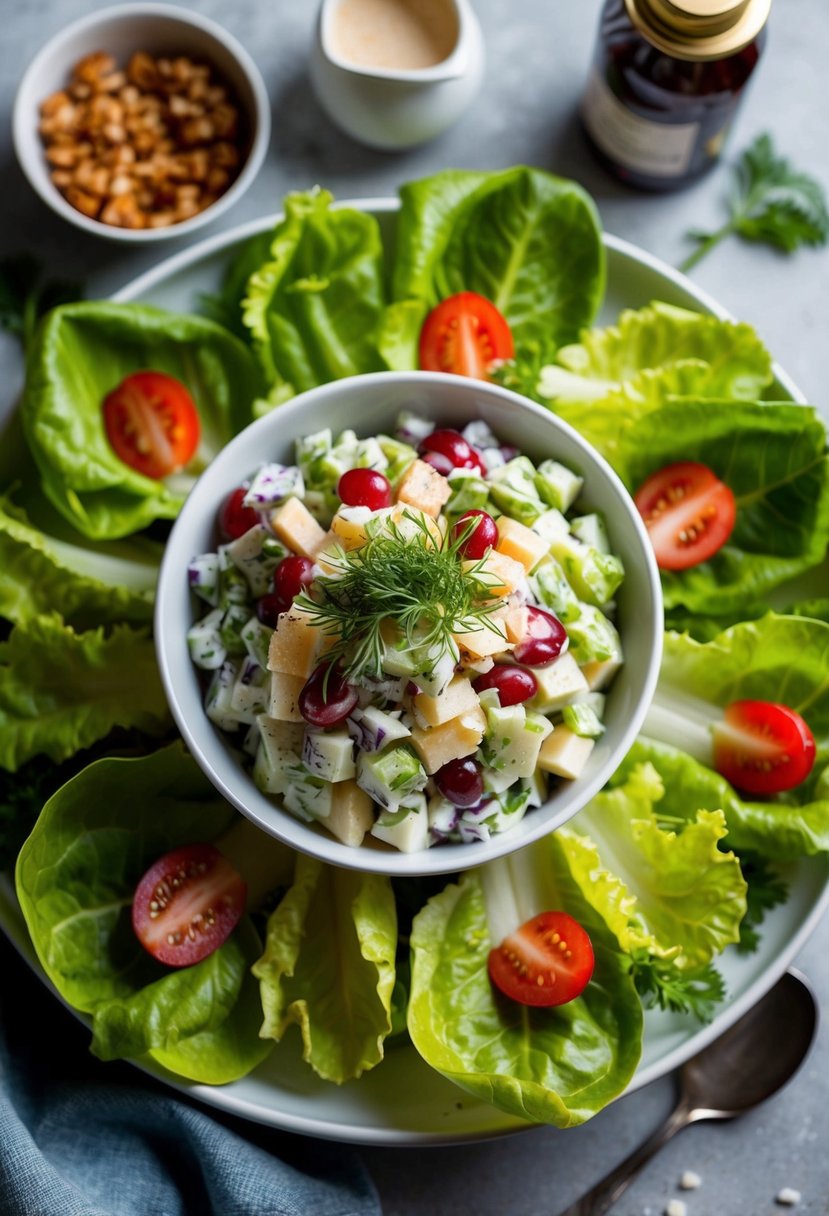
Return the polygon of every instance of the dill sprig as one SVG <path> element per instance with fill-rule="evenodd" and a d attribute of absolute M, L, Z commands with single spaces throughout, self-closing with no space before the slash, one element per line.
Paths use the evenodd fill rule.
<path fill-rule="evenodd" d="M 330 672 L 339 667 L 348 681 L 357 682 L 364 676 L 381 678 L 390 631 L 398 646 L 405 638 L 405 649 L 418 652 L 424 674 L 429 674 L 447 653 L 457 653 L 453 635 L 476 630 L 484 624 L 503 637 L 499 623 L 487 619 L 500 602 L 492 598 L 493 583 L 485 568 L 485 557 L 469 564 L 463 560 L 462 547 L 477 524 L 473 519 L 464 529 L 450 529 L 442 538 L 426 519 L 412 511 L 404 511 L 400 522 L 384 522 L 361 547 L 350 550 L 339 549 L 325 558 L 333 572 L 321 575 L 297 601 L 297 606 L 311 615 L 311 623 L 336 640 L 326 654 Z M 415 526 L 405 530 L 400 525 L 405 520 Z"/>

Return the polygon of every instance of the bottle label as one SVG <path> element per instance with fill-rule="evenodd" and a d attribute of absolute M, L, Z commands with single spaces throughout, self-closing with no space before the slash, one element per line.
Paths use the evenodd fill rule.
<path fill-rule="evenodd" d="M 612 92 L 601 72 L 594 67 L 582 103 L 582 115 L 589 134 L 600 149 L 614 162 L 623 167 L 649 176 L 669 178 L 682 176 L 688 171 L 699 132 L 699 123 L 668 124 L 645 119 L 631 112 Z"/>

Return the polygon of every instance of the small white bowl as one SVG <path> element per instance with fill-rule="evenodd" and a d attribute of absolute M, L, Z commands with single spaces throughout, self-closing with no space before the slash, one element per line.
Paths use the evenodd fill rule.
<path fill-rule="evenodd" d="M 439 874 L 460 871 L 516 850 L 565 823 L 604 785 L 631 746 L 651 700 L 659 670 L 663 622 L 660 580 L 649 538 L 631 498 L 610 466 L 577 432 L 545 409 L 512 392 L 484 382 L 441 373 L 389 372 L 338 380 L 295 397 L 246 428 L 219 453 L 192 490 L 168 540 L 158 582 L 155 615 L 155 636 L 159 667 L 172 713 L 195 759 L 222 795 L 261 829 L 299 850 L 340 866 L 395 875 Z M 483 418 L 500 439 L 538 461 L 553 456 L 585 477 L 580 503 L 605 515 L 613 551 L 624 561 L 626 576 L 616 601 L 625 662 L 608 691 L 605 733 L 594 748 L 582 777 L 560 785 L 542 807 L 530 810 L 513 830 L 475 844 L 440 844 L 418 853 L 400 853 L 369 836 L 361 847 L 349 848 L 319 826 L 303 823 L 257 788 L 227 736 L 215 728 L 205 713 L 199 676 L 190 658 L 185 634 L 200 612 L 188 587 L 187 568 L 193 556 L 216 549 L 216 506 L 264 461 L 294 462 L 294 439 L 329 426 L 336 431 L 351 426 L 363 437 L 391 431 L 402 408 L 409 408 L 446 426 L 461 427 L 474 418 Z"/>
<path fill-rule="evenodd" d="M 14 149 L 22 170 L 37 193 L 58 214 L 82 230 L 116 241 L 138 244 L 186 236 L 219 216 L 237 201 L 253 181 L 267 152 L 270 136 L 270 106 L 267 91 L 258 68 L 242 45 L 217 23 L 191 10 L 161 3 L 134 3 L 98 10 L 69 25 L 44 45 L 27 68 L 17 90 L 12 119 Z M 40 105 L 48 96 L 66 86 L 73 66 L 88 54 L 101 50 L 113 55 L 122 67 L 133 52 L 141 50 L 154 54 L 180 54 L 209 63 L 232 88 L 245 117 L 250 137 L 247 154 L 239 175 L 225 193 L 203 211 L 190 218 L 164 228 L 124 229 L 88 217 L 71 205 L 51 180 L 43 142 L 38 130 Z"/>

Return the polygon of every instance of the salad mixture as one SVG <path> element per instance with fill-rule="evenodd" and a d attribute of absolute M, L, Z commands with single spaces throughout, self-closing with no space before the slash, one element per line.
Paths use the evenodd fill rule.
<path fill-rule="evenodd" d="M 815 408 L 781 400 L 768 353 L 750 328 L 658 302 L 591 329 L 604 291 L 604 254 L 595 209 L 580 187 L 532 169 L 447 173 L 403 187 L 392 249 L 374 216 L 333 205 L 322 190 L 288 198 L 284 220 L 242 248 L 206 318 L 105 301 L 60 305 L 41 322 L 28 353 L 25 399 L 0 448 L 0 842 L 40 964 L 64 999 L 89 1016 L 97 1056 L 153 1059 L 182 1076 L 220 1085 L 248 1073 L 296 1023 L 303 1057 L 320 1078 L 353 1082 L 403 1041 L 468 1093 L 525 1119 L 569 1126 L 588 1119 L 627 1087 L 641 1054 L 644 1009 L 653 1005 L 705 1021 L 728 996 L 716 961 L 723 952 L 756 950 L 767 911 L 786 899 L 793 861 L 829 852 L 829 601 L 825 596 L 829 506 L 826 428 Z M 296 392 L 355 372 L 434 365 L 516 387 L 570 421 L 611 463 L 641 508 L 660 564 L 668 623 L 659 683 L 645 728 L 606 787 L 563 829 L 513 854 L 449 879 L 407 880 L 343 870 L 289 851 L 233 814 L 176 739 L 157 674 L 149 629 L 154 583 L 165 535 L 196 473 L 234 432 Z M 261 612 L 324 614 L 335 660 L 353 662 L 336 592 L 382 535 L 329 555 L 310 584 L 301 548 L 281 557 L 260 595 L 227 564 L 217 582 L 242 588 L 246 603 L 218 634 L 227 656 L 245 663 L 243 628 Z M 361 440 L 342 436 L 303 458 L 304 493 L 286 501 L 338 515 L 358 532 L 380 503 L 350 504 L 351 494 L 384 489 L 354 455 Z M 410 709 L 354 703 L 344 671 L 340 690 L 367 738 L 380 714 L 415 734 L 417 696 L 430 710 L 441 695 L 423 687 L 424 665 Z M 222 526 L 233 547 L 258 524 L 253 480 L 222 505 Z M 491 472 L 484 505 L 458 504 L 495 518 L 496 533 L 534 525 L 495 502 Z M 487 536 L 454 523 L 419 533 L 458 547 Z M 580 613 L 564 625 L 572 658 L 589 600 L 564 573 Z M 424 457 L 416 455 L 459 495 L 475 485 Z M 328 708 L 337 669 L 302 702 Z M 535 590 L 539 605 L 564 621 L 566 607 Z M 304 719 L 315 742 L 340 728 Z M 209 597 L 210 562 L 197 566 L 195 583 Z M 804 574 L 813 571 L 817 595 L 803 599 Z M 312 483 L 313 460 L 328 469 L 323 485 Z M 537 680 L 545 667 L 508 661 Z"/>
<path fill-rule="evenodd" d="M 482 421 L 468 423 L 462 434 L 406 412 L 400 417 L 396 434 L 359 440 L 352 430 L 334 439 L 328 429 L 296 442 L 296 465 L 263 464 L 246 484 L 231 491 L 217 518 L 225 543 L 190 562 L 188 583 L 210 609 L 187 633 L 193 663 L 212 675 L 205 694 L 206 714 L 219 728 L 242 737 L 256 783 L 307 822 L 317 821 L 348 845 L 360 845 L 367 834 L 407 852 L 442 841 L 474 842 L 512 828 L 546 797 L 548 777 L 577 779 L 602 731 L 603 692 L 623 660 L 619 635 L 606 613 L 624 574 L 620 559 L 612 555 L 603 519 L 574 507 L 584 480 L 554 459 L 533 462 L 501 444 Z"/>

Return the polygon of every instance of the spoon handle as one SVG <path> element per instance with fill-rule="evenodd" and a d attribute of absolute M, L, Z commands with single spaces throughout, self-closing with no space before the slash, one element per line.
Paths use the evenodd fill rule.
<path fill-rule="evenodd" d="M 689 1110 L 684 1102 L 680 1102 L 662 1125 L 642 1144 L 583 1196 L 563 1212 L 560 1216 L 603 1216 L 622 1195 L 641 1168 L 679 1131 L 689 1123 Z"/>

